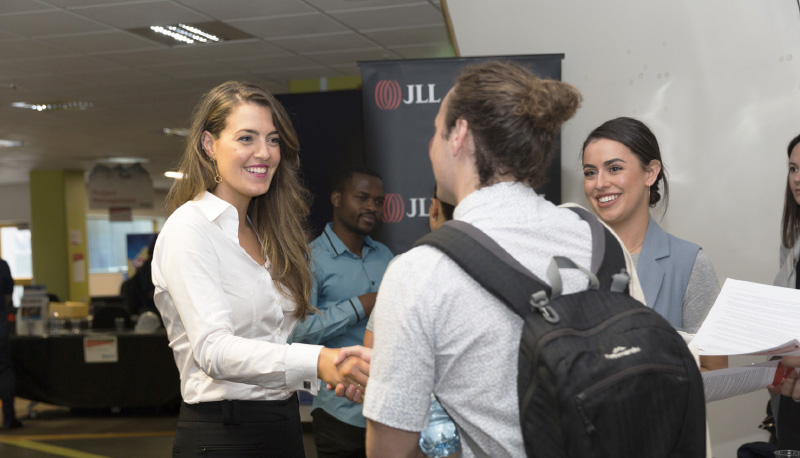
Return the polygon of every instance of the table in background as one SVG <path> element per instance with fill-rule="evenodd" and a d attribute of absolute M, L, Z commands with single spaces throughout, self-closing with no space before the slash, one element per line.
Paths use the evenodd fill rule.
<path fill-rule="evenodd" d="M 39 402 L 75 408 L 127 408 L 173 406 L 180 402 L 180 382 L 172 351 L 169 347 L 166 333 L 163 329 L 158 332 L 148 334 L 125 331 L 117 333 L 65 334 L 54 336 L 11 336 L 11 350 L 17 385 L 17 396 Z M 85 363 L 83 337 L 88 336 L 116 335 L 118 342 L 118 362 L 106 363 Z"/>

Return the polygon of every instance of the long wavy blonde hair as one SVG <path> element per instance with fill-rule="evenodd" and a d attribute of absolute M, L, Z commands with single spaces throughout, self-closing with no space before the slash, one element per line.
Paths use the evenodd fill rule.
<path fill-rule="evenodd" d="M 179 171 L 183 173 L 183 178 L 175 181 L 167 194 L 165 205 L 169 214 L 204 191 L 213 191 L 217 184 L 214 180 L 215 172 L 209 157 L 202 151 L 201 138 L 203 131 L 208 131 L 216 139 L 225 128 L 228 116 L 238 106 L 245 103 L 254 103 L 269 109 L 279 135 L 281 159 L 274 175 L 268 192 L 252 199 L 248 209 L 248 215 L 261 241 L 261 253 L 270 261 L 272 277 L 276 287 L 283 295 L 295 301 L 297 305 L 294 315 L 302 320 L 313 309 L 309 302 L 312 284 L 309 261 L 307 217 L 309 213 L 311 197 L 299 178 L 300 166 L 298 138 L 288 114 L 274 96 L 259 86 L 245 82 L 229 81 L 219 85 L 205 94 L 194 110 L 186 143 L 180 162 Z"/>

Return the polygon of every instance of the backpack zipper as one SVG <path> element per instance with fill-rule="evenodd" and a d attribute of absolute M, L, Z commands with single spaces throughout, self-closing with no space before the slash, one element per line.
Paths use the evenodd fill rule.
<path fill-rule="evenodd" d="M 630 315 L 641 313 L 650 313 L 652 310 L 645 308 L 639 309 L 632 309 L 622 313 L 612 316 L 594 327 L 584 330 L 578 330 L 571 328 L 565 328 L 548 333 L 539 340 L 533 352 L 531 360 L 535 366 L 542 347 L 554 339 L 566 335 L 584 336 L 594 334 L 604 329 L 617 321 Z"/>

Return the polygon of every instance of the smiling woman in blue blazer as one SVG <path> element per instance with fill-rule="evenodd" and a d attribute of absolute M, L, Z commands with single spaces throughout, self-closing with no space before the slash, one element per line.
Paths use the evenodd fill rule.
<path fill-rule="evenodd" d="M 619 235 L 634 262 L 647 304 L 666 319 L 677 329 L 691 334 L 696 333 L 709 311 L 719 291 L 716 275 L 707 255 L 698 245 L 678 238 L 664 231 L 650 215 L 649 208 L 655 206 L 661 199 L 659 184 L 663 183 L 664 201 L 668 199 L 668 184 L 657 140 L 648 127 L 638 120 L 622 117 L 605 122 L 590 133 L 583 146 L 582 154 L 585 196 L 595 213 Z M 727 356 L 701 357 L 701 368 L 710 370 L 727 367 Z"/>

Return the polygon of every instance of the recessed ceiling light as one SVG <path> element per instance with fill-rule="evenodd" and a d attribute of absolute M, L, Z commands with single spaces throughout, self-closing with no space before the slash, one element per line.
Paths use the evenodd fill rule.
<path fill-rule="evenodd" d="M 183 174 L 182 172 L 172 171 L 168 171 L 164 173 L 165 177 L 176 179 L 181 179 L 183 178 Z"/>
<path fill-rule="evenodd" d="M 150 160 L 146 158 L 132 157 L 112 157 L 110 158 L 101 159 L 100 162 L 108 162 L 120 164 L 150 163 Z"/>
<path fill-rule="evenodd" d="M 195 27 L 184 24 L 179 24 L 175 25 L 170 25 L 162 26 L 158 25 L 154 26 L 149 26 L 151 30 L 157 33 L 168 36 L 177 41 L 189 44 L 192 44 L 196 42 L 204 43 L 222 41 L 219 37 Z"/>
<path fill-rule="evenodd" d="M 233 26 L 219 21 L 209 21 L 189 24 L 176 24 L 170 25 L 158 24 L 147 27 L 132 28 L 127 31 L 168 46 L 178 46 L 221 43 L 256 38 L 252 35 L 248 34 Z"/>
<path fill-rule="evenodd" d="M 92 102 L 78 101 L 50 101 L 46 102 L 36 103 L 19 102 L 15 102 L 10 105 L 20 108 L 31 109 L 37 111 L 48 111 L 71 110 L 84 110 L 93 106 Z"/>
<path fill-rule="evenodd" d="M 184 128 L 163 128 L 162 131 L 163 134 L 169 136 L 176 136 L 187 137 L 188 135 L 188 129 Z"/>
<path fill-rule="evenodd" d="M 23 144 L 23 142 L 19 140 L 12 140 L 0 139 L 0 147 L 6 148 L 21 147 Z"/>

